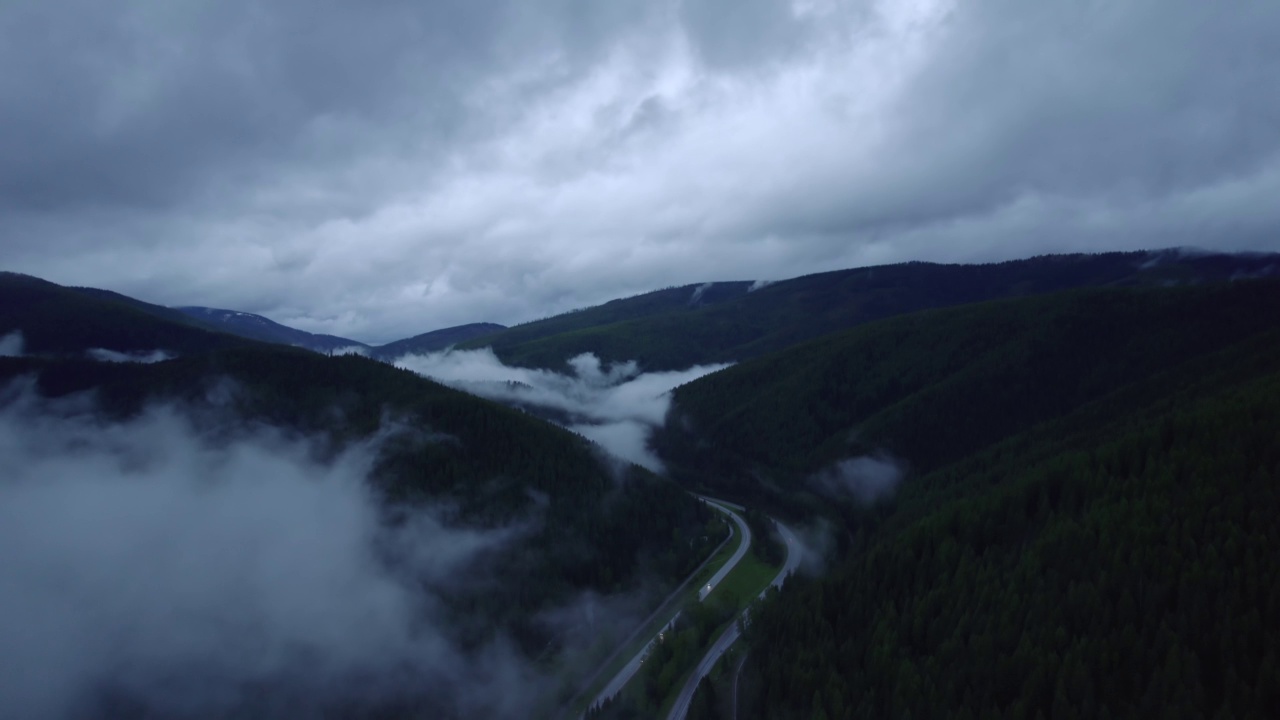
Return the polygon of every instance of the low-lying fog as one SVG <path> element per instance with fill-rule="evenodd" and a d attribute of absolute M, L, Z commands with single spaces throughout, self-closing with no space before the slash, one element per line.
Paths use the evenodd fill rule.
<path fill-rule="evenodd" d="M 375 451 L 371 444 L 357 447 L 328 462 L 317 461 L 310 445 L 260 427 L 212 431 L 203 419 L 175 406 L 154 407 L 132 421 L 112 424 L 95 418 L 86 400 L 43 401 L 21 383 L 0 390 L 0 646 L 0 718 L 122 717 L 308 716 L 338 708 L 443 708 L 454 717 L 521 717 L 535 683 L 527 667 L 499 642 L 465 652 L 452 642 L 437 605 L 456 573 L 465 573 L 483 551 L 509 539 L 503 532 L 444 528 L 428 511 L 393 528 L 385 522 L 365 480 Z"/>
<path fill-rule="evenodd" d="M 661 462 L 647 446 L 652 429 L 663 423 L 670 404 L 670 391 L 681 385 L 726 367 L 722 364 L 695 366 L 682 371 L 645 372 L 633 361 L 618 363 L 605 367 L 595 354 L 585 353 L 568 360 L 567 373 L 507 366 L 488 348 L 476 350 L 449 350 L 422 355 L 407 355 L 396 360 L 395 364 L 456 388 L 505 403 L 549 409 L 569 428 L 594 441 L 616 456 L 656 471 L 662 470 Z"/>

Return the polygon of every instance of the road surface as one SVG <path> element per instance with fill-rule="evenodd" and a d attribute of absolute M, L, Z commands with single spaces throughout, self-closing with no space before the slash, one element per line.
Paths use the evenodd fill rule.
<path fill-rule="evenodd" d="M 735 621 L 715 641 L 699 663 L 681 691 L 666 720 L 684 720 L 699 683 L 710 671 L 728 649 L 740 636 L 739 623 Z M 785 580 L 798 566 L 801 560 L 800 546 L 793 532 L 784 525 L 775 521 L 776 526 L 787 547 L 787 557 L 783 567 L 771 583 L 769 587 L 780 587 Z M 767 588 L 759 594 L 761 598 L 767 592 Z M 742 617 L 745 617 L 748 611 L 744 610 Z"/>
<path fill-rule="evenodd" d="M 595 698 L 592 702 L 591 707 L 595 707 L 620 692 L 640 668 L 646 652 L 652 641 L 644 646 L 610 681 Z M 679 611 L 658 634 L 654 639 L 657 639 L 674 625 L 680 614 Z"/>
<path fill-rule="evenodd" d="M 743 539 L 735 552 L 720 570 L 716 573 L 699 590 L 699 601 L 704 600 L 708 593 L 717 586 L 742 558 L 752 542 L 751 531 L 741 516 L 731 508 L 720 502 L 710 498 L 698 496 L 716 509 L 729 516 L 734 522 Z M 617 694 L 638 671 L 652 640 L 640 649 L 592 701 L 589 707 L 594 707 Z M 675 622 L 678 613 L 653 639 L 654 641 Z"/>
<path fill-rule="evenodd" d="M 710 505 L 729 515 L 735 522 L 744 539 L 729 560 L 699 590 L 699 601 L 704 600 L 709 593 L 733 570 L 748 550 L 752 541 L 752 535 L 750 529 L 741 517 L 731 508 L 723 503 L 704 496 L 698 496 Z"/>

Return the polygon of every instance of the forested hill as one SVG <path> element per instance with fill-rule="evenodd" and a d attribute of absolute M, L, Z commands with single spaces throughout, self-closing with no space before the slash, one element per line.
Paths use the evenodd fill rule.
<path fill-rule="evenodd" d="M 419 354 L 435 352 L 481 337 L 489 336 L 505 330 L 505 326 L 492 323 L 472 323 L 464 325 L 445 328 L 388 343 L 371 349 L 371 356 L 381 359 L 391 361 L 408 354 Z"/>
<path fill-rule="evenodd" d="M 1048 256 L 986 265 L 941 265 L 917 262 L 823 273 L 776 282 L 762 287 L 744 282 L 703 284 L 663 290 L 527 324 L 469 343 L 463 347 L 491 346 L 507 364 L 558 368 L 573 355 L 591 351 L 607 361 L 637 360 L 647 370 L 675 369 L 697 364 L 746 360 L 861 323 L 921 310 L 997 299 L 1050 293 L 1079 287 L 1190 284 L 1269 275 L 1280 272 L 1279 255 L 1225 255 L 1168 251 Z"/>
<path fill-rule="evenodd" d="M 173 355 L 249 345 L 251 341 L 213 330 L 170 309 L 153 305 L 107 291 L 66 287 L 26 275 L 0 271 L 0 336 L 20 331 L 26 353 L 48 355 L 82 355 L 90 349 L 103 349 L 126 354 L 163 351 Z"/>
<path fill-rule="evenodd" d="M 278 323 L 259 315 L 230 310 L 193 306 L 188 306 L 175 309 L 207 326 L 229 333 L 260 341 L 299 347 L 323 353 L 340 349 L 366 347 L 363 343 L 337 336 L 307 332 Z"/>
<path fill-rule="evenodd" d="M 1270 717 L 1280 702 L 1280 630 L 1269 619 L 1280 615 L 1280 535 L 1273 520 L 1280 505 L 1280 293 L 1280 282 L 1252 281 L 1194 288 L 1095 290 L 924 313 L 877 323 L 710 376 L 678 390 L 676 402 L 685 462 L 717 468 L 729 487 L 765 498 L 820 497 L 841 549 L 824 577 L 792 582 L 753 616 L 739 718 Z M 865 507 L 831 481 L 837 477 L 849 487 L 874 479 L 850 465 L 842 476 L 813 472 L 857 455 L 889 463 L 890 452 L 906 471 L 894 495 Z M 790 503 L 792 512 L 813 512 L 818 503 Z"/>
<path fill-rule="evenodd" d="M 260 315 L 235 311 L 201 307 L 183 307 L 176 310 L 206 326 L 246 338 L 307 349 L 322 353 L 337 351 L 354 351 L 377 359 L 391 361 L 408 354 L 419 354 L 439 351 L 469 340 L 503 331 L 505 326 L 489 323 L 473 323 L 435 330 L 377 346 L 372 346 L 343 337 L 308 332 L 277 323 Z"/>
<path fill-rule="evenodd" d="M 598 331 L 635 321 L 683 314 L 732 300 L 746 294 L 752 286 L 752 282 L 718 282 L 666 288 L 630 297 L 612 300 L 601 305 L 576 310 L 512 327 L 487 337 L 472 340 L 462 344 L 464 348 L 494 347 L 496 353 L 505 360 L 527 364 L 555 365 L 578 352 L 561 357 L 564 342 L 573 347 L 583 346 L 574 340 L 581 334 L 594 340 Z M 606 352 L 593 345 L 586 350 Z"/>
<path fill-rule="evenodd" d="M 499 636 L 542 672 L 570 684 L 585 674 L 583 649 L 600 639 L 608 624 L 586 633 L 585 619 L 567 620 L 560 610 L 577 605 L 583 597 L 629 592 L 633 601 L 662 595 L 698 565 L 727 531 L 712 512 L 673 483 L 634 466 L 621 467 L 582 437 L 529 415 L 441 385 L 376 360 L 355 356 L 328 357 L 305 350 L 256 342 L 168 320 L 131 305 L 20 276 L 8 276 L 0 286 L 0 316 L 28 339 L 25 356 L 0 357 L 0 401 L 8 412 L 28 412 L 23 386 L 46 398 L 87 397 L 68 406 L 84 413 L 86 406 L 104 422 L 124 421 L 158 404 L 174 405 L 210 439 L 252 437 L 274 432 L 308 440 L 322 458 L 359 443 L 373 442 L 378 454 L 371 480 L 391 520 L 424 508 L 452 527 L 498 529 L 517 538 L 485 554 L 484 568 L 462 568 L 469 579 L 443 595 L 451 642 L 465 648 L 480 647 Z M 89 350 L 100 346 L 126 353 L 165 349 L 179 357 L 153 364 L 91 361 Z M 560 688 L 548 681 L 546 703 Z"/>
<path fill-rule="evenodd" d="M 0 271 L 0 338 L 15 331 L 22 333 L 24 352 L 42 355 L 82 354 L 88 349 L 103 349 L 125 354 L 141 354 L 162 351 L 171 355 L 205 352 L 212 349 L 245 346 L 250 341 L 298 347 L 322 353 L 349 348 L 363 348 L 368 355 L 389 361 L 405 354 L 432 352 L 506 329 L 494 323 L 475 323 L 436 330 L 375 347 L 342 337 L 305 332 L 250 313 L 194 306 L 173 308 L 157 305 L 104 289 L 84 287 L 68 287 L 23 274 Z"/>
<path fill-rule="evenodd" d="M 845 458 L 887 452 L 919 475 L 945 467 L 1038 423 L 1051 420 L 1142 380 L 1279 329 L 1280 281 L 1260 280 L 1181 288 L 1128 288 L 1094 289 L 923 312 L 874 323 L 823 338 L 716 373 L 676 389 L 669 421 L 657 440 L 666 462 L 692 477 L 705 478 L 719 492 L 748 495 L 773 487 L 789 498 L 810 488 L 809 476 Z"/>

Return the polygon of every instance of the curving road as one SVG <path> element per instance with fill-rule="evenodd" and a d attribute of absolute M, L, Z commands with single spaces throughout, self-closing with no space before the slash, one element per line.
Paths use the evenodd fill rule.
<path fill-rule="evenodd" d="M 737 532 L 741 533 L 742 541 L 735 552 L 720 570 L 716 573 L 699 590 L 699 601 L 704 600 L 708 593 L 717 586 L 744 556 L 752 541 L 751 531 L 741 516 L 724 503 L 704 496 L 697 496 L 719 511 L 729 516 L 737 526 Z M 592 701 L 589 707 L 595 707 L 620 692 L 638 671 L 651 642 L 642 646 L 638 653 L 619 671 Z M 655 640 L 673 624 L 678 616 L 678 611 L 669 623 L 652 639 Z M 682 588 L 675 592 L 681 592 Z"/>
<path fill-rule="evenodd" d="M 729 515 L 734 521 L 742 535 L 743 539 L 735 552 L 720 570 L 715 573 L 704 586 L 699 589 L 699 601 L 705 600 L 706 596 L 734 569 L 750 547 L 752 540 L 752 534 L 747 524 L 734 510 L 725 503 L 703 496 L 697 496 L 710 505 Z"/>
<path fill-rule="evenodd" d="M 715 641 L 699 663 L 681 691 L 666 720 L 684 720 L 693 697 L 701 679 L 707 675 L 723 655 L 738 639 L 740 635 L 739 622 L 734 622 Z M 789 528 L 775 520 L 775 524 L 787 547 L 787 560 L 769 587 L 780 587 L 786 579 L 798 566 L 801 560 L 800 546 L 794 534 Z M 745 618 L 748 611 L 745 609 L 741 617 Z M 760 597 L 764 596 L 768 589 L 760 593 Z"/>

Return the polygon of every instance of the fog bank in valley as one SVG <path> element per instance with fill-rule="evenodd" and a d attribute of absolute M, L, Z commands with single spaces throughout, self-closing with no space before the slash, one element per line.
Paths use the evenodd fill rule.
<path fill-rule="evenodd" d="M 809 482 L 819 492 L 832 498 L 851 498 L 863 505 L 871 505 L 894 494 L 906 470 L 902 462 L 884 453 L 878 453 L 873 455 L 861 456 L 842 460 L 814 475 Z"/>
<path fill-rule="evenodd" d="M 647 445 L 652 429 L 663 423 L 670 404 L 670 391 L 681 385 L 726 367 L 722 364 L 697 366 L 680 371 L 644 372 L 635 361 L 617 362 L 607 366 L 594 354 L 585 353 L 568 360 L 568 372 L 507 366 L 488 348 L 476 350 L 450 350 L 422 355 L 407 355 L 396 360 L 395 364 L 456 388 L 505 403 L 551 410 L 562 424 L 599 444 L 615 456 L 656 471 L 663 469 L 661 463 Z"/>
<path fill-rule="evenodd" d="M 103 362 L 134 362 L 148 364 L 165 361 L 174 358 L 175 356 L 163 350 L 157 350 L 129 353 L 120 352 L 102 348 L 94 348 L 87 351 L 87 356 L 91 359 Z"/>
<path fill-rule="evenodd" d="M 30 718 L 148 716 L 314 716 L 336 710 L 396 709 L 448 717 L 518 717 L 526 712 L 536 683 L 527 666 L 499 641 L 466 650 L 452 640 L 440 608 L 452 582 L 509 539 L 509 533 L 445 527 L 428 510 L 390 525 L 365 483 L 376 449 L 368 443 L 321 462 L 308 444 L 259 427 L 241 432 L 210 428 L 179 407 L 155 406 L 127 423 L 107 423 L 92 414 L 87 399 L 44 401 L 21 383 L 0 390 L 0 569 L 0 716 Z"/>
<path fill-rule="evenodd" d="M 21 331 L 16 330 L 0 337 L 0 357 L 21 357 L 24 353 L 24 339 Z"/>

